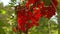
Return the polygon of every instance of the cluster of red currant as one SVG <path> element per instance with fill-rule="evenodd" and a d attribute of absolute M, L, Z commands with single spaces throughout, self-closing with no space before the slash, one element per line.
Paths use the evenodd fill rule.
<path fill-rule="evenodd" d="M 19 4 L 16 9 L 17 11 L 17 17 L 18 27 L 21 31 L 26 32 L 26 30 L 31 28 L 31 27 L 35 25 L 36 26 L 40 25 L 39 24 L 38 22 L 39 20 L 42 16 L 49 19 L 54 15 L 55 15 L 56 9 L 54 8 L 56 8 L 58 4 L 57 0 L 50 0 L 50 4 L 47 6 L 45 6 L 45 2 L 44 2 L 40 0 L 27 0 L 24 6 L 22 6 Z M 23 2 L 24 2 L 24 1 L 23 0 Z"/>

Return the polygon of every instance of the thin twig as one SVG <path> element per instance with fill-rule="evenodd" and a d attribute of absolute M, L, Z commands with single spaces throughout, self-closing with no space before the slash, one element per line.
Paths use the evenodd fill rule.
<path fill-rule="evenodd" d="M 57 9 L 54 4 L 52 0 L 50 0 L 51 3 L 57 12 Z"/>

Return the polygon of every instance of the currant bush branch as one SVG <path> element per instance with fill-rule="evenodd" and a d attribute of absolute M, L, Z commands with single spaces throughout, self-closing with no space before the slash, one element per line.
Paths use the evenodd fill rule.
<path fill-rule="evenodd" d="M 57 6 L 56 8 L 52 0 L 50 0 L 51 3 L 57 12 Z"/>

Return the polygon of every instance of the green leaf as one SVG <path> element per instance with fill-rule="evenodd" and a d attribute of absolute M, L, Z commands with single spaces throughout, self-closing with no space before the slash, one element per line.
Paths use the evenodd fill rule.
<path fill-rule="evenodd" d="M 60 0 L 56 0 L 59 2 L 60 2 Z"/>
<path fill-rule="evenodd" d="M 42 0 L 45 4 L 45 6 L 49 6 L 50 4 L 50 0 Z"/>
<path fill-rule="evenodd" d="M 4 26 L 4 23 L 0 21 L 0 27 Z"/>
<path fill-rule="evenodd" d="M 1 14 L 6 14 L 6 11 L 2 9 L 0 11 Z"/>
<path fill-rule="evenodd" d="M 16 0 L 11 0 L 11 2 L 16 2 Z"/>
<path fill-rule="evenodd" d="M 0 27 L 0 34 L 5 34 L 4 30 Z"/>

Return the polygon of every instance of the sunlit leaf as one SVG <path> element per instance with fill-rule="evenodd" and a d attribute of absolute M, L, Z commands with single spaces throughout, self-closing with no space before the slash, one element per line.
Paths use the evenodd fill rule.
<path fill-rule="evenodd" d="M 2 14 L 6 14 L 6 11 L 2 9 L 1 9 L 0 13 Z"/>

